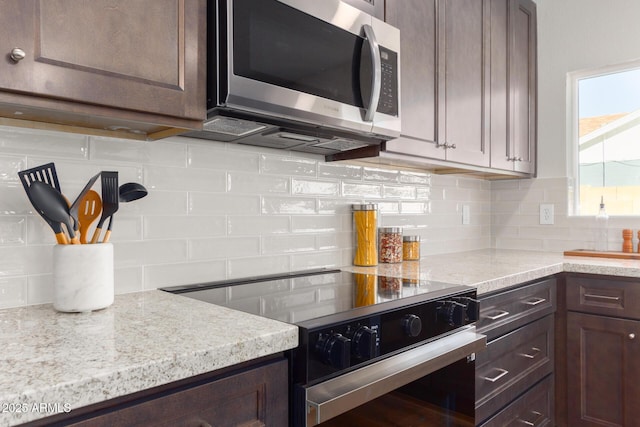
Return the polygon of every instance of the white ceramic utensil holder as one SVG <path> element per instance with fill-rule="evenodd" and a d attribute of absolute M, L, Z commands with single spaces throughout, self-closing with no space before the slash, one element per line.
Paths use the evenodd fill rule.
<path fill-rule="evenodd" d="M 54 308 L 62 312 L 85 312 L 102 309 L 112 305 L 114 297 L 113 245 L 109 243 L 99 243 L 97 244 L 79 244 L 58 245 L 54 246 L 53 260 Z"/>

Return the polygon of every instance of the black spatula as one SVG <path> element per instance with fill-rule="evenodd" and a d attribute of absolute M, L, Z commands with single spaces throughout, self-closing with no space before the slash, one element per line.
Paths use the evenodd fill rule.
<path fill-rule="evenodd" d="M 69 242 L 66 235 L 63 232 L 61 223 L 52 221 L 41 213 L 39 209 L 34 205 L 30 189 L 32 182 L 41 182 L 49 185 L 60 192 L 60 187 L 54 163 L 49 163 L 39 166 L 18 172 L 19 177 L 30 202 L 45 221 L 52 229 L 56 236 L 57 243 L 62 244 L 68 244 Z M 74 231 L 68 230 L 70 233 Z"/>
<path fill-rule="evenodd" d="M 109 226 L 102 243 L 107 243 L 110 237 L 113 220 L 113 215 L 118 210 L 119 204 L 119 196 L 118 175 L 118 171 L 103 171 L 101 174 L 102 198 L 102 214 L 92 238 L 91 243 L 97 243 L 99 239 L 102 228 L 106 219 L 109 218 Z"/>

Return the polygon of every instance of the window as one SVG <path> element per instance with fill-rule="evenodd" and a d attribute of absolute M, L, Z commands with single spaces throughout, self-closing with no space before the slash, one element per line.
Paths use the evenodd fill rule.
<path fill-rule="evenodd" d="M 575 120 L 574 135 L 576 189 L 574 203 L 576 215 L 595 215 L 598 211 L 601 198 L 603 198 L 609 215 L 640 215 L 640 62 L 630 66 L 618 67 L 578 74 L 571 76 L 571 86 L 574 91 L 574 114 Z"/>

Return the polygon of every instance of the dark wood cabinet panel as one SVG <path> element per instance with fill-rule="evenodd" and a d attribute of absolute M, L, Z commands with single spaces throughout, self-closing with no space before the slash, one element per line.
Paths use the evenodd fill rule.
<path fill-rule="evenodd" d="M 535 173 L 537 138 L 537 41 L 536 4 L 530 0 L 491 0 L 491 40 L 490 45 L 491 117 L 490 121 L 491 135 L 491 168 L 510 170 L 531 174 Z"/>
<path fill-rule="evenodd" d="M 207 380 L 200 377 L 158 387 L 158 390 L 139 392 L 144 396 L 130 398 L 126 396 L 73 411 L 68 414 L 63 414 L 35 421 L 26 425 L 32 426 L 59 425 L 81 427 L 110 427 L 114 426 L 141 427 L 193 427 L 212 426 L 221 427 L 244 426 L 288 426 L 288 365 L 286 359 L 279 357 L 266 362 L 262 362 L 256 366 L 248 365 L 240 369 L 223 370 L 225 374 L 205 374 Z"/>
<path fill-rule="evenodd" d="M 158 0 L 150 1 L 98 0 L 87 2 L 68 0 L 0 0 L 0 49 L 5 50 L 0 66 L 0 114 L 16 119 L 52 122 L 113 130 L 129 128 L 139 133 L 148 133 L 150 129 L 174 126 L 197 127 L 205 117 L 205 68 L 206 0 Z M 13 49 L 21 49 L 25 56 L 17 61 L 10 57 Z M 137 130 L 134 122 L 142 122 Z M 15 111 L 23 113 L 16 117 Z M 123 122 L 133 123 L 127 127 Z"/>
<path fill-rule="evenodd" d="M 548 376 L 497 414 L 481 425 L 481 427 L 532 426 L 539 427 L 549 426 L 553 425 L 554 402 L 553 387 L 553 376 Z"/>
<path fill-rule="evenodd" d="M 477 323 L 478 332 L 486 335 L 489 340 L 497 337 L 524 325 L 554 312 L 556 308 L 556 278 L 551 278 L 534 283 L 488 295 L 482 297 L 480 304 L 480 318 Z"/>
<path fill-rule="evenodd" d="M 445 159 L 446 150 L 436 147 L 437 135 L 437 123 L 436 104 L 438 84 L 438 76 L 436 69 L 438 58 L 438 9 L 436 0 L 386 0 L 386 21 L 401 30 L 401 102 L 402 136 L 398 139 L 386 142 L 386 150 L 416 156 L 438 159 Z"/>
<path fill-rule="evenodd" d="M 640 393 L 640 321 L 621 319 L 580 313 L 568 312 L 567 319 L 568 401 L 568 426 L 622 426 L 629 427 L 640 426 L 640 419 L 637 415 L 637 404 Z"/>
<path fill-rule="evenodd" d="M 476 365 L 476 419 L 483 421 L 512 401 L 514 397 L 526 391 L 543 378 L 552 373 L 554 361 L 553 345 L 554 337 L 553 316 L 547 316 L 543 318 L 489 342 L 486 350 L 477 354 Z"/>
<path fill-rule="evenodd" d="M 567 276 L 566 296 L 568 309 L 574 311 L 640 320 L 640 280 L 627 278 L 610 278 L 575 275 Z"/>
<path fill-rule="evenodd" d="M 488 63 L 485 46 L 488 27 L 488 1 L 464 0 L 429 0 L 425 1 L 387 0 L 387 22 L 401 29 L 402 36 L 401 93 L 402 137 L 385 143 L 386 151 L 434 159 L 440 159 L 479 166 L 489 166 L 488 131 L 485 121 L 488 117 L 488 99 L 487 94 Z"/>

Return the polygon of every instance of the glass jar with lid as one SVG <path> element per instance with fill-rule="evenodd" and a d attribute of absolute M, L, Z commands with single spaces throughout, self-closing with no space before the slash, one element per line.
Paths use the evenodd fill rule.
<path fill-rule="evenodd" d="M 403 261 L 415 261 L 420 259 L 420 236 L 403 236 Z"/>
<path fill-rule="evenodd" d="M 374 266 L 378 264 L 378 256 L 376 236 L 377 226 L 377 204 L 352 204 L 355 235 L 355 251 L 353 264 L 357 266 Z"/>
<path fill-rule="evenodd" d="M 381 227 L 379 230 L 379 261 L 382 263 L 398 263 L 402 262 L 402 227 Z"/>

